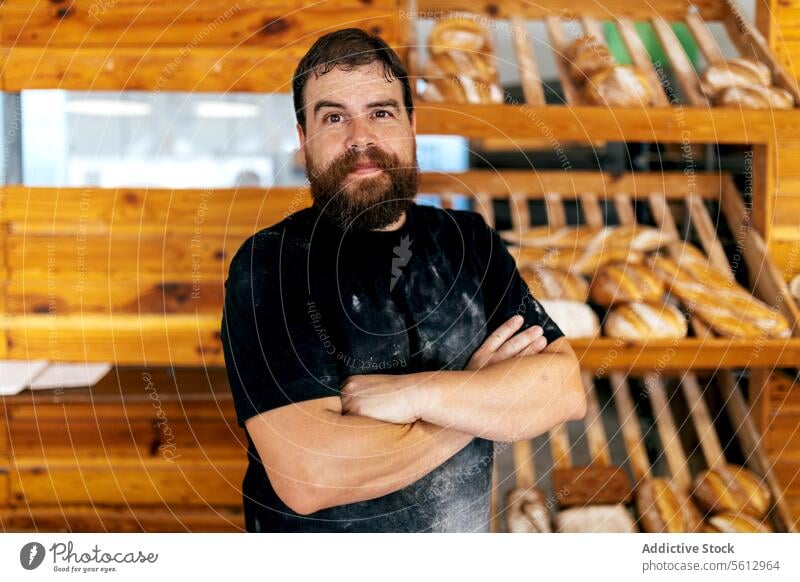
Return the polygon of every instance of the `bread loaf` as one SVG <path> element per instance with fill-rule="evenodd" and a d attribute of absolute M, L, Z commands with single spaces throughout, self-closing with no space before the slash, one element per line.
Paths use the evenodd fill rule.
<path fill-rule="evenodd" d="M 569 508 L 558 512 L 556 520 L 558 531 L 564 533 L 636 533 L 638 530 L 629 510 L 623 505 L 617 504 L 615 505 L 591 505 Z"/>
<path fill-rule="evenodd" d="M 636 506 L 640 525 L 643 531 L 650 533 L 663 533 L 696 532 L 701 528 L 702 520 L 700 513 L 688 495 L 670 481 L 662 478 L 654 478 L 641 481 L 636 490 Z"/>
<path fill-rule="evenodd" d="M 694 485 L 693 496 L 698 505 L 707 512 L 716 513 L 728 511 L 736 514 L 743 513 L 760 519 L 764 517 L 770 507 L 771 495 L 769 490 L 761 479 L 745 468 L 730 464 L 724 464 L 712 469 L 707 470 L 698 475 Z"/>
<path fill-rule="evenodd" d="M 781 88 L 773 86 L 765 87 L 758 85 L 742 86 L 729 87 L 721 91 L 715 98 L 715 104 L 724 107 L 731 107 L 747 109 L 792 109 L 794 105 L 794 99 L 791 93 Z"/>
<path fill-rule="evenodd" d="M 670 304 L 651 304 L 634 302 L 619 305 L 613 308 L 608 314 L 604 323 L 605 334 L 610 337 L 636 341 L 663 338 L 681 338 L 686 336 L 688 332 L 688 325 L 682 313 L 677 308 Z"/>
<path fill-rule="evenodd" d="M 584 303 L 575 301 L 557 300 L 541 300 L 540 303 L 548 315 L 558 326 L 568 338 L 592 338 L 598 334 L 600 327 L 598 317 L 590 307 Z"/>
<path fill-rule="evenodd" d="M 645 256 L 639 252 L 616 248 L 602 249 L 585 249 L 581 248 L 565 249 L 550 249 L 542 247 L 510 247 L 509 251 L 515 259 L 519 268 L 527 267 L 532 269 L 541 268 L 549 268 L 569 271 L 575 275 L 591 277 L 599 267 L 613 262 L 642 263 Z"/>
<path fill-rule="evenodd" d="M 553 533 L 550 521 L 550 515 L 545 497 L 538 489 L 534 488 L 525 489 L 521 488 L 515 488 L 508 492 L 506 499 L 506 523 L 509 533 Z"/>
<path fill-rule="evenodd" d="M 588 103 L 613 107 L 637 107 L 648 106 L 652 104 L 654 93 L 645 75 L 637 67 L 630 65 L 617 65 L 596 71 L 587 81 L 583 95 Z"/>
<path fill-rule="evenodd" d="M 791 280 L 789 284 L 789 292 L 794 296 L 795 301 L 800 302 L 800 275 L 795 275 Z"/>
<path fill-rule="evenodd" d="M 764 86 L 770 85 L 772 81 L 770 69 L 762 63 L 742 58 L 736 58 L 710 65 L 706 68 L 701 76 L 701 88 L 706 95 L 714 99 L 723 91 L 731 87 L 747 87 L 755 85 Z"/>
<path fill-rule="evenodd" d="M 680 298 L 689 311 L 700 319 L 719 335 L 727 337 L 755 338 L 764 335 L 770 337 L 788 337 L 790 333 L 789 321 L 778 311 L 771 309 L 765 304 L 751 295 L 748 291 L 713 268 L 691 261 L 683 261 L 679 264 L 672 258 L 656 255 L 649 259 L 648 263 L 652 270 L 665 284 L 670 293 Z"/>
<path fill-rule="evenodd" d="M 772 527 L 767 523 L 746 514 L 729 512 L 723 512 L 708 517 L 703 524 L 702 532 L 707 533 L 768 533 L 773 531 Z"/>
<path fill-rule="evenodd" d="M 606 265 L 598 269 L 593 278 L 591 285 L 590 294 L 592 301 L 600 305 L 608 307 L 614 304 L 633 302 L 660 303 L 664 294 L 664 283 L 643 265 L 615 262 Z"/>
<path fill-rule="evenodd" d="M 554 300 L 562 299 L 572 301 L 585 302 L 588 296 L 588 285 L 583 278 L 565 270 L 546 267 L 533 268 L 528 266 L 520 267 L 520 273 L 535 298 Z"/>
<path fill-rule="evenodd" d="M 546 225 L 520 230 L 514 229 L 500 232 L 502 238 L 508 242 L 522 246 L 558 249 L 583 249 L 589 247 L 596 238 L 606 230 L 604 228 L 584 226 L 567 226 L 555 228 Z"/>
<path fill-rule="evenodd" d="M 578 38 L 571 43 L 564 53 L 569 63 L 569 75 L 578 86 L 582 85 L 589 77 L 601 70 L 617 64 L 615 60 L 604 43 L 592 35 L 586 35 Z"/>
<path fill-rule="evenodd" d="M 655 251 L 673 242 L 675 237 L 665 230 L 639 224 L 630 224 L 605 228 L 594 237 L 589 244 L 589 248 L 604 248 L 625 249 L 637 252 L 646 253 Z"/>

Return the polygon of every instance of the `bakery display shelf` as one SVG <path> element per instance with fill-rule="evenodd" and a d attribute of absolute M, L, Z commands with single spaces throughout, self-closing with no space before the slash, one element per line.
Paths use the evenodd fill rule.
<path fill-rule="evenodd" d="M 580 212 L 586 225 L 597 227 L 612 224 L 605 217 L 615 214 L 620 224 L 635 224 L 637 206 L 641 212 L 648 209 L 656 228 L 680 241 L 691 230 L 695 232 L 710 265 L 734 281 L 733 268 L 718 238 L 716 221 L 723 222 L 736 239 L 735 263 L 742 257 L 748 271 L 749 287 L 755 297 L 786 318 L 791 329 L 789 338 L 773 338 L 765 336 L 732 338 L 718 336 L 683 305 L 683 310 L 690 323 L 690 335 L 684 338 L 632 341 L 600 336 L 570 339 L 583 367 L 591 369 L 636 370 L 791 366 L 800 360 L 800 312 L 783 279 L 771 261 L 762 238 L 751 225 L 750 216 L 729 174 L 631 173 L 614 176 L 597 172 L 472 171 L 461 174 L 427 174 L 423 176 L 421 191 L 437 197 L 443 207 L 453 206 L 459 197 L 467 196 L 473 200 L 474 209 L 482 214 L 488 223 L 496 227 L 496 204 L 508 207 L 513 233 L 531 227 L 531 203 L 544 206 L 548 224 L 553 231 L 569 223 L 567 217 Z M 706 205 L 712 202 L 718 204 L 721 210 L 719 217 L 713 219 Z M 679 242 L 666 246 L 667 255 L 678 256 L 681 247 Z"/>
<path fill-rule="evenodd" d="M 706 469 L 724 466 L 737 451 L 745 461 L 744 467 L 768 490 L 771 497 L 770 508 L 764 520 L 775 532 L 797 532 L 797 527 L 767 457 L 761 447 L 761 437 L 750 418 L 748 407 L 732 373 L 726 370 L 718 372 L 710 382 L 704 382 L 693 372 L 687 372 L 681 377 L 669 378 L 651 372 L 635 380 L 643 382 L 643 390 L 635 390 L 631 378 L 617 371 L 610 375 L 611 398 L 602 407 L 592 372 L 582 372 L 587 393 L 587 413 L 583 420 L 566 423 L 555 427 L 534 451 L 533 441 L 518 441 L 513 444 L 514 474 L 507 477 L 517 491 L 535 490 L 547 492 L 553 471 L 569 469 L 578 476 L 596 471 L 598 467 L 623 469 L 631 479 L 633 494 L 624 505 L 637 523 L 642 504 L 635 509 L 633 502 L 643 486 L 655 477 L 663 478 L 690 497 L 698 475 Z M 733 441 L 724 447 L 717 427 L 724 417 L 735 428 Z M 643 436 L 639 412 L 644 400 L 648 401 L 653 421 Z M 625 451 L 616 466 L 612 457 L 612 441 L 621 433 Z M 589 491 L 586 505 L 598 504 L 606 493 L 601 482 L 596 492 Z M 565 492 L 553 489 L 553 522 L 557 523 L 558 508 Z M 657 437 L 658 448 L 649 452 L 644 439 L 652 430 Z M 499 499 L 495 502 L 501 513 L 512 509 L 506 501 Z M 725 403 L 721 410 L 714 410 L 709 394 Z M 573 457 L 583 456 L 591 460 L 588 465 L 575 464 Z M 552 468 L 537 478 L 534 465 Z M 688 411 L 687 417 L 674 413 L 675 409 Z M 588 458 L 580 449 L 582 441 L 588 449 Z M 497 482 L 508 487 L 504 477 Z M 705 514 L 698 506 L 700 517 Z"/>
<path fill-rule="evenodd" d="M 621 141 L 719 143 L 774 143 L 800 135 L 800 87 L 770 48 L 765 38 L 744 16 L 740 7 L 732 0 L 692 4 L 680 1 L 664 7 L 623 1 L 598 4 L 579 2 L 568 6 L 553 0 L 534 3 L 498 2 L 475 4 L 453 0 L 410 0 L 409 14 L 436 19 L 453 12 L 471 12 L 486 29 L 510 37 L 524 97 L 521 101 L 506 95 L 498 102 L 439 102 L 416 97 L 419 134 L 456 134 L 472 138 L 549 138 L 550 134 L 563 141 Z M 610 107 L 587 104 L 581 89 L 572 80 L 566 53 L 571 40 L 589 34 L 605 43 L 601 24 L 609 21 L 619 35 L 632 64 L 647 80 L 654 94 L 650 106 Z M 700 76 L 705 69 L 696 70 L 670 24 L 682 24 L 691 35 L 706 66 L 718 65 L 731 58 L 744 57 L 767 66 L 774 86 L 786 91 L 795 99 L 794 109 L 749 109 L 711 105 L 701 88 Z M 562 103 L 546 104 L 545 95 L 549 92 L 540 75 L 540 68 L 532 43 L 534 39 L 552 52 L 563 94 Z M 408 66 L 411 77 L 422 77 L 419 53 L 428 46 L 418 31 L 421 18 L 407 18 Z M 635 24 L 649 23 L 668 62 L 654 66 Z M 711 34 L 710 26 L 720 25 L 736 54 L 727 54 Z M 532 39 L 527 26 L 532 21 L 543 24 L 547 38 Z M 665 72 L 667 68 L 674 74 L 675 86 Z"/>

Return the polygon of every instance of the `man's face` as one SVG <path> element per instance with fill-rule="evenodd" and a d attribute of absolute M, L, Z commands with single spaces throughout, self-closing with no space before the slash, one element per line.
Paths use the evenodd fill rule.
<path fill-rule="evenodd" d="M 418 186 L 415 133 L 415 116 L 409 119 L 403 103 L 402 86 L 399 80 L 386 81 L 382 68 L 377 62 L 348 71 L 335 68 L 318 78 L 311 74 L 305 87 L 306 133 L 297 125 L 314 204 L 333 222 L 344 228 L 363 230 L 380 229 L 396 221 L 412 201 Z"/>

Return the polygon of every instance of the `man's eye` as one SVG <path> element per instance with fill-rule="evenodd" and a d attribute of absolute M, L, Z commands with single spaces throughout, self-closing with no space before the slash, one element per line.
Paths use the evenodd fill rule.
<path fill-rule="evenodd" d="M 377 117 L 384 118 L 390 117 L 393 115 L 390 111 L 386 110 L 379 110 L 375 113 Z M 385 116 L 381 114 L 386 114 Z"/>
<path fill-rule="evenodd" d="M 339 117 L 341 117 L 341 115 L 337 113 L 332 113 L 325 117 L 326 122 L 327 121 L 331 121 L 335 123 L 337 122 Z M 335 118 L 333 117 L 338 118 L 335 120 L 331 118 Z"/>

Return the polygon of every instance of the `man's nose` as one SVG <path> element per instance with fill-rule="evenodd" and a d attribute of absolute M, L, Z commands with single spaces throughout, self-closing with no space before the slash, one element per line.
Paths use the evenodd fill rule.
<path fill-rule="evenodd" d="M 369 116 L 363 115 L 352 117 L 349 127 L 346 144 L 347 149 L 356 147 L 361 150 L 374 146 L 376 143 L 376 138 L 370 123 Z"/>

